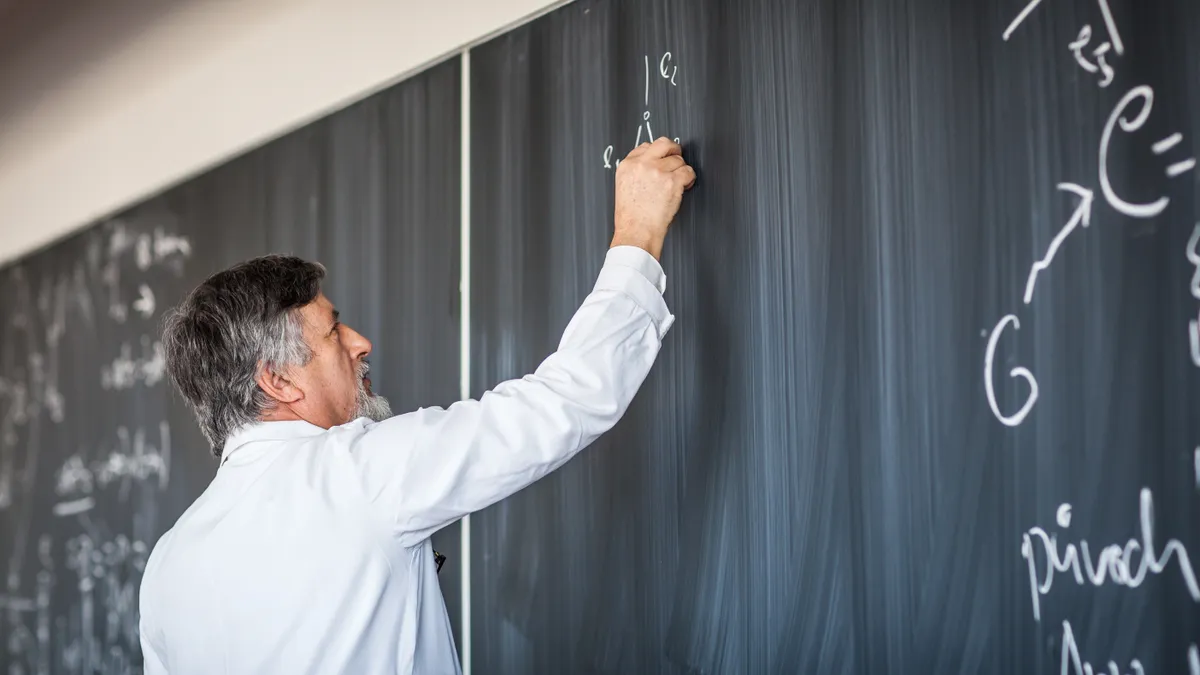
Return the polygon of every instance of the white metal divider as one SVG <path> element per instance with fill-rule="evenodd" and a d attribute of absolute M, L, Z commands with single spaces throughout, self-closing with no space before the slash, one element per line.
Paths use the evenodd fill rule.
<path fill-rule="evenodd" d="M 470 192 L 470 48 L 462 50 L 461 62 L 460 163 L 460 369 L 460 398 L 466 401 L 470 396 Z M 472 670 L 471 649 L 471 584 L 470 514 L 461 518 L 461 620 L 460 633 L 462 644 L 461 663 L 464 675 L 471 675 Z"/>

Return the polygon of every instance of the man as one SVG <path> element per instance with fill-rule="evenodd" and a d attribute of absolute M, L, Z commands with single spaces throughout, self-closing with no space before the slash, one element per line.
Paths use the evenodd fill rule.
<path fill-rule="evenodd" d="M 387 401 L 372 394 L 366 359 L 372 344 L 345 324 L 319 289 L 324 268 L 292 257 L 270 256 L 245 262 L 205 280 L 169 317 L 163 336 L 169 374 L 194 411 L 220 463 L 211 485 L 154 546 L 140 587 L 141 639 L 147 675 L 394 673 L 456 673 L 460 670 L 428 537 L 447 524 L 509 496 L 561 466 L 618 421 L 650 370 L 673 319 L 663 301 L 664 275 L 658 262 L 666 232 L 695 176 L 676 144 L 662 137 L 634 149 L 616 170 L 614 237 L 595 286 L 566 327 L 559 346 L 530 376 L 500 384 L 479 399 L 392 417 Z"/>

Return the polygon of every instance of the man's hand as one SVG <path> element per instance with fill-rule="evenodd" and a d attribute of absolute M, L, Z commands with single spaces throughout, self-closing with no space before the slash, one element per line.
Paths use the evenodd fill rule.
<path fill-rule="evenodd" d="M 667 231 L 680 206 L 683 193 L 695 184 L 696 172 L 682 159 L 681 146 L 662 136 L 651 143 L 644 143 L 633 149 L 617 168 L 615 183 L 615 231 L 611 246 L 630 245 L 642 248 L 659 260 Z"/>

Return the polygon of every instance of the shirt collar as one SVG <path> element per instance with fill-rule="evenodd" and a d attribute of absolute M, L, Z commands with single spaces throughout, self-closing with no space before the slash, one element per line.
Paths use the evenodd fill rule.
<path fill-rule="evenodd" d="M 286 440 L 297 438 L 315 436 L 326 432 L 326 429 L 302 420 L 256 422 L 241 428 L 228 437 L 223 449 L 221 461 L 222 466 L 233 453 L 242 447 L 252 442 L 270 440 Z"/>

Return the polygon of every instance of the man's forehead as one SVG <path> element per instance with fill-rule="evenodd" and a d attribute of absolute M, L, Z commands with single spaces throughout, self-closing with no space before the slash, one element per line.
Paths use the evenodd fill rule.
<path fill-rule="evenodd" d="M 302 308 L 302 313 L 310 323 L 314 323 L 316 327 L 325 327 L 332 322 L 338 320 L 339 312 L 328 298 L 322 292 L 311 302 Z"/>

